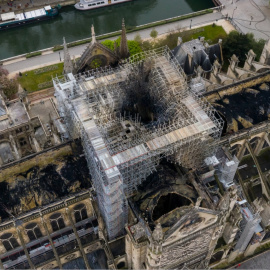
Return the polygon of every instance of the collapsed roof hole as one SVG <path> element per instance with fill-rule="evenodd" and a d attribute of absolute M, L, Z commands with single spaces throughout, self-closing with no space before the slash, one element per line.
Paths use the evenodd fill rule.
<path fill-rule="evenodd" d="M 156 113 L 156 105 L 154 99 L 151 95 L 149 90 L 151 86 L 149 79 L 152 71 L 154 62 L 151 60 L 147 60 L 138 64 L 129 75 L 129 79 L 130 79 L 128 84 L 123 84 L 125 95 L 121 111 L 122 114 L 126 113 L 134 118 L 139 115 L 140 119 L 143 123 L 147 124 L 154 121 Z"/>
<path fill-rule="evenodd" d="M 169 193 L 169 194 L 161 196 L 159 199 L 157 204 L 153 211 L 152 219 L 155 220 L 159 219 L 162 215 L 166 214 L 175 209 L 179 207 L 187 206 L 191 204 L 192 203 L 191 200 L 178 194 L 174 193 Z"/>

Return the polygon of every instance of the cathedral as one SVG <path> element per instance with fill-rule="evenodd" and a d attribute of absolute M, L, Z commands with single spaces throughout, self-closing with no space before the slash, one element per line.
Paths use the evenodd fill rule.
<path fill-rule="evenodd" d="M 269 126 L 270 115 L 269 100 L 270 68 L 269 64 L 270 40 L 266 43 L 260 59 L 256 62 L 254 53 L 251 49 L 242 68 L 238 66 L 238 58 L 233 54 L 227 72 L 221 72 L 223 61 L 222 40 L 211 46 L 202 37 L 185 43 L 179 37 L 177 47 L 172 51 L 165 47 L 129 57 L 125 25 L 123 20 L 120 46 L 112 51 L 97 41 L 92 25 L 92 39 L 79 59 L 72 60 L 64 38 L 64 74 L 53 79 L 54 97 L 47 100 L 50 112 L 43 115 L 35 115 L 35 107 L 44 105 L 30 101 L 25 96 L 13 103 L 6 103 L 1 98 L 0 109 L 1 139 L 0 146 L 0 163 L 3 175 L 10 175 L 14 164 L 37 160 L 37 156 L 52 151 L 58 159 L 61 147 L 76 143 L 81 145 L 81 152 L 72 147 L 73 154 L 84 160 L 92 187 L 83 188 L 79 178 L 74 188 L 61 193 L 58 198 L 14 215 L 11 208 L 5 207 L 8 217 L 3 216 L 0 223 L 0 268 L 7 269 L 199 269 L 218 267 L 220 263 L 232 265 L 242 258 L 251 256 L 270 241 L 269 223 L 270 217 L 270 167 L 263 161 L 270 149 Z M 58 187 L 57 173 L 68 183 L 68 175 L 77 169 L 73 166 L 67 174 L 59 164 L 53 176 L 53 184 Z M 22 176 L 15 179 L 22 186 Z M 50 167 L 45 177 L 49 182 Z M 10 190 L 16 183 L 8 183 Z M 27 171 L 25 175 L 29 176 L 34 171 Z M 33 149 L 28 153 L 25 148 Z M 39 186 L 43 193 L 44 186 Z"/>

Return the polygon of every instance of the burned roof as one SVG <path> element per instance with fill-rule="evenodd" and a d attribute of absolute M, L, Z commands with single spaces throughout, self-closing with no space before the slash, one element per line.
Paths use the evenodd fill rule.
<path fill-rule="evenodd" d="M 138 209 L 149 222 L 149 226 L 153 229 L 156 223 L 160 222 L 163 228 L 168 229 L 175 224 L 178 219 L 192 208 L 198 197 L 198 195 L 194 187 L 187 182 L 187 178 L 183 175 L 180 175 L 173 164 L 164 161 L 157 167 L 157 171 L 148 177 L 145 182 L 138 187 L 138 193 L 132 199 Z"/>

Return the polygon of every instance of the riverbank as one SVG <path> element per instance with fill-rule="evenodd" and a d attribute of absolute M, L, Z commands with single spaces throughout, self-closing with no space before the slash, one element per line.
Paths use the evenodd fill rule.
<path fill-rule="evenodd" d="M 145 51 L 146 50 L 157 49 L 164 46 L 168 46 L 170 50 L 177 46 L 178 37 L 181 36 L 184 42 L 189 41 L 192 39 L 196 39 L 200 36 L 204 36 L 206 41 L 212 44 L 216 44 L 221 39 L 225 39 L 228 33 L 224 29 L 228 29 L 226 21 L 222 20 L 216 24 L 205 25 L 198 28 L 192 29 L 188 29 L 184 31 L 178 30 L 173 31 L 169 33 L 159 35 L 155 39 L 151 38 L 141 39 L 138 35 L 135 42 L 139 48 L 138 52 L 141 50 Z M 53 65 L 40 68 L 36 70 L 30 70 L 22 72 L 18 79 L 19 82 L 23 89 L 25 89 L 29 92 L 34 92 L 52 86 L 51 78 L 57 76 L 61 75 L 63 70 L 63 63 L 59 63 Z M 10 78 L 15 74 L 11 74 Z"/>
<path fill-rule="evenodd" d="M 17 73 L 46 66 L 55 64 L 60 63 L 60 57 L 62 63 L 63 57 L 63 51 L 59 51 L 55 52 L 51 49 L 49 49 L 41 55 L 36 57 L 26 59 L 25 57 L 20 57 L 16 59 L 11 60 L 3 62 L 3 67 L 9 71 L 11 76 Z M 222 14 L 219 12 L 201 16 L 194 18 L 194 23 L 191 29 L 195 29 L 206 25 L 210 25 L 214 23 L 223 27 L 226 33 L 228 33 L 234 29 L 227 20 L 222 19 Z M 190 19 L 181 21 L 181 25 L 180 26 L 178 22 L 176 22 L 165 25 L 160 26 L 155 28 L 158 32 L 158 37 L 163 38 L 165 34 L 170 34 L 168 33 L 174 32 L 181 26 L 182 31 L 190 29 Z M 69 51 L 71 56 L 79 57 L 88 45 L 84 44 L 82 45 L 70 48 Z M 149 39 L 152 28 L 139 31 L 140 37 L 143 39 Z M 127 33 L 127 37 L 129 40 L 133 40 L 138 32 L 131 33 Z M 117 38 L 117 37 L 111 38 L 109 39 L 113 40 Z"/>
<path fill-rule="evenodd" d="M 181 30 L 186 30 L 184 29 L 188 27 L 182 27 L 181 23 L 185 20 L 185 24 L 189 24 L 186 22 L 190 19 L 193 20 L 193 26 L 207 23 L 213 20 L 205 20 L 205 22 L 200 21 L 196 24 L 196 17 L 206 16 L 216 12 L 220 10 L 220 7 L 214 8 L 188 14 L 167 19 L 146 24 L 138 26 L 132 28 L 127 30 L 127 34 L 132 34 L 136 35 L 138 32 L 151 29 L 150 32 L 154 28 L 161 28 L 166 25 L 170 26 L 174 26 L 174 29 L 184 28 Z M 54 45 L 56 46 L 41 50 L 12 57 L 6 59 L 0 60 L 0 65 L 6 65 L 15 63 L 33 57 L 50 54 L 50 53 L 62 50 L 63 49 L 62 45 Z M 95 37 L 99 40 L 114 39 L 120 35 L 121 30 L 109 33 L 102 35 L 98 35 Z M 89 43 L 91 39 L 87 37 L 86 39 L 80 40 L 74 42 L 68 43 L 68 48 L 75 47 Z M 190 22 L 189 27 L 191 30 L 192 26 Z M 218 15 L 217 21 L 221 19 Z M 173 32 L 172 31 L 171 27 L 169 32 Z M 168 31 L 163 32 L 168 34 Z M 59 56 L 60 60 L 61 58 L 60 54 Z M 173 24 L 177 23 L 176 26 Z"/>
<path fill-rule="evenodd" d="M 67 6 L 62 8 L 59 15 L 53 19 L 26 25 L 24 26 L 5 30 L 0 32 L 0 59 L 5 59 L 16 55 L 20 55 L 52 47 L 56 45 L 62 45 L 64 36 L 68 43 L 83 40 L 90 37 L 91 32 L 90 27 L 92 23 L 95 27 L 96 35 L 101 35 L 107 33 L 117 32 L 121 27 L 122 19 L 124 16 L 127 30 L 138 30 L 138 26 L 143 26 L 157 22 L 160 24 L 170 22 L 170 19 L 186 15 L 195 16 L 194 13 L 199 12 L 204 13 L 214 7 L 212 0 L 196 1 L 198 0 L 147 0 L 135 0 L 129 2 L 121 3 L 115 5 L 88 11 L 80 11 L 71 6 Z M 155 27 L 155 25 L 150 25 L 150 27 Z"/>
<path fill-rule="evenodd" d="M 11 6 L 7 4 L 11 2 L 10 1 L 2 2 L 0 4 L 0 14 L 12 11 L 16 13 L 19 13 L 23 11 L 30 11 L 35 9 L 44 7 L 44 5 L 50 5 L 54 7 L 54 6 L 61 5 L 62 7 L 67 6 L 73 5 L 79 1 L 80 0 L 46 0 L 46 2 L 44 2 L 44 0 L 33 0 L 29 2 L 29 0 L 20 0 L 18 4 L 16 0 L 12 1 L 12 6 Z M 216 7 L 220 6 L 222 5 L 220 1 L 218 0 L 212 0 L 212 1 Z"/>

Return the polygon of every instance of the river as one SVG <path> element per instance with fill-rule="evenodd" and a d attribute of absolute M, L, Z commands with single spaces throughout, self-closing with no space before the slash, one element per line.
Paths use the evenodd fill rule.
<path fill-rule="evenodd" d="M 60 11 L 60 15 L 54 19 L 12 29 L 6 30 L 0 32 L 0 59 L 4 59 L 10 57 L 42 49 L 51 47 L 57 44 L 62 44 L 62 38 L 65 37 L 67 42 L 78 40 L 90 37 L 90 28 L 93 23 L 95 27 L 96 35 L 104 34 L 121 29 L 121 20 L 125 17 L 126 26 L 130 27 L 181 15 L 209 8 L 214 7 L 212 0 L 135 0 L 130 2 L 94 10 L 84 11 L 78 11 L 72 6 L 63 7 Z"/>

